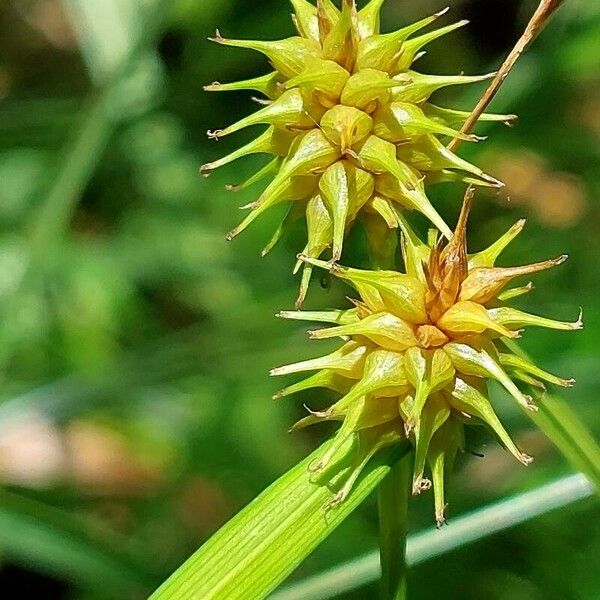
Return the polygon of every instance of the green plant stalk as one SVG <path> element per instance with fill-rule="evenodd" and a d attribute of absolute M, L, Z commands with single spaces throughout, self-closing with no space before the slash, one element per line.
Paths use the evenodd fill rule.
<path fill-rule="evenodd" d="M 390 448 L 381 452 L 369 463 L 347 500 L 336 508 L 326 510 L 332 498 L 331 486 L 313 482 L 308 466 L 328 448 L 328 441 L 311 455 L 299 463 L 268 488 L 232 519 L 193 555 L 151 596 L 151 600 L 190 600 L 200 598 L 204 600 L 260 600 L 275 590 L 336 527 L 358 507 L 390 471 L 392 467 L 409 449 L 408 445 Z"/>
<path fill-rule="evenodd" d="M 407 538 L 408 508 L 411 484 L 411 454 L 403 458 L 394 465 L 389 473 L 379 486 L 378 497 L 380 532 L 380 559 L 381 569 L 380 596 L 381 600 L 405 600 L 407 593 L 407 565 L 406 556 Z"/>

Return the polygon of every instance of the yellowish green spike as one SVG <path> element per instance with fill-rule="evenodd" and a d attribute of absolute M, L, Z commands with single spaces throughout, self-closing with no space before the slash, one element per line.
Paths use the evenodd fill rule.
<path fill-rule="evenodd" d="M 530 361 L 514 354 L 502 353 L 500 355 L 500 361 L 503 366 L 528 374 L 552 384 L 562 387 L 572 387 L 575 383 L 575 379 L 565 379 L 554 375 L 538 367 Z"/>
<path fill-rule="evenodd" d="M 473 174 L 489 183 L 493 187 L 501 188 L 504 184 L 467 161 L 459 157 L 451 151 L 446 148 L 439 140 L 432 135 L 426 135 L 409 145 L 399 145 L 397 149 L 397 155 L 399 159 L 404 161 L 412 166 L 417 170 L 427 172 L 432 171 L 436 172 L 446 169 L 457 169 Z"/>
<path fill-rule="evenodd" d="M 517 277 L 522 276 L 529 275 L 556 267 L 562 264 L 568 259 L 568 255 L 563 255 L 554 259 L 517 267 L 512 267 L 502 268 L 498 267 L 488 268 L 482 267 L 471 270 L 462 285 L 460 296 L 460 300 L 472 300 L 481 304 L 485 304 L 495 299 L 502 290 L 513 280 Z"/>
<path fill-rule="evenodd" d="M 516 223 L 502 236 L 488 248 L 469 257 L 469 266 L 471 270 L 479 267 L 494 267 L 497 260 L 502 253 L 515 238 L 523 231 L 526 222 L 523 218 Z"/>
<path fill-rule="evenodd" d="M 228 184 L 224 187 L 229 191 L 237 192 L 248 188 L 274 173 L 278 171 L 281 165 L 281 158 L 275 158 L 244 181 L 238 184 Z"/>
<path fill-rule="evenodd" d="M 468 24 L 469 20 L 462 20 L 460 21 L 411 39 L 407 40 L 402 47 L 402 52 L 395 66 L 394 73 L 406 71 L 410 68 L 419 52 L 427 45 L 435 40 L 448 34 Z"/>
<path fill-rule="evenodd" d="M 479 418 L 491 428 L 507 449 L 517 460 L 525 465 L 529 465 L 533 459 L 520 451 L 515 444 L 501 423 L 490 402 L 479 390 L 462 379 L 457 378 L 455 385 L 451 392 L 451 402 L 454 408 L 459 411 Z"/>
<path fill-rule="evenodd" d="M 238 159 L 244 157 L 254 154 L 262 153 L 273 154 L 273 136 L 275 128 L 271 127 L 266 131 L 254 140 L 234 151 L 228 155 L 216 161 L 202 165 L 199 172 L 203 175 L 208 175 L 213 171 Z"/>
<path fill-rule="evenodd" d="M 309 332 L 311 339 L 327 339 L 335 337 L 354 336 L 365 336 L 379 346 L 387 350 L 401 352 L 417 344 L 412 327 L 407 323 L 398 317 L 389 313 L 376 313 L 353 323 L 325 329 Z"/>
<path fill-rule="evenodd" d="M 357 69 L 375 68 L 384 71 L 390 71 L 394 66 L 401 54 L 403 45 L 409 36 L 429 25 L 447 11 L 443 11 L 391 33 L 374 35 L 365 38 L 360 41 L 358 48 Z"/>
<path fill-rule="evenodd" d="M 317 8 L 307 0 L 290 0 L 295 13 L 295 21 L 299 34 L 306 38 L 311 39 L 320 44 L 318 19 L 317 14 Z"/>
<path fill-rule="evenodd" d="M 415 456 L 413 480 L 413 494 L 416 495 L 428 489 L 431 484 L 428 480 L 424 479 L 424 472 L 430 444 L 434 435 L 444 424 L 450 416 L 450 409 L 442 397 L 436 394 L 430 397 L 426 405 L 421 412 L 421 416 L 414 430 L 415 440 Z"/>
<path fill-rule="evenodd" d="M 266 56 L 277 71 L 287 78 L 295 76 L 304 70 L 307 60 L 320 57 L 320 46 L 313 40 L 298 36 L 276 41 L 243 40 L 227 39 L 222 37 L 218 30 L 216 35 L 208 39 L 222 45 L 258 51 Z"/>
<path fill-rule="evenodd" d="M 319 388 L 329 389 L 339 393 L 346 393 L 351 385 L 352 381 L 330 370 L 324 369 L 297 383 L 287 387 L 274 394 L 273 399 L 279 399 L 308 389 Z"/>
<path fill-rule="evenodd" d="M 260 256 L 266 256 L 280 240 L 288 228 L 295 222 L 301 218 L 306 209 L 305 208 L 302 203 L 297 202 L 293 202 L 289 209 L 267 244 L 263 249 Z"/>
<path fill-rule="evenodd" d="M 357 309 L 350 309 L 348 310 L 309 311 L 281 311 L 275 316 L 282 318 L 293 320 L 316 322 L 320 322 L 341 325 L 346 325 L 358 322 Z"/>
<path fill-rule="evenodd" d="M 314 124 L 313 120 L 308 116 L 304 106 L 304 100 L 299 90 L 295 89 L 286 92 L 276 100 L 270 104 L 224 129 L 209 132 L 209 137 L 218 139 L 225 136 L 239 131 L 247 127 L 259 124 L 267 124 L 289 129 L 293 128 L 298 130 L 311 128 Z"/>
<path fill-rule="evenodd" d="M 370 0 L 366 6 L 359 11 L 358 16 L 358 29 L 361 40 L 380 33 L 380 13 L 385 0 Z"/>
<path fill-rule="evenodd" d="M 342 0 L 342 10 L 339 18 L 331 30 L 323 40 L 322 47 L 322 54 L 326 59 L 335 61 L 348 71 L 353 71 L 357 53 L 358 35 L 356 24 L 357 14 L 354 0 Z"/>
<path fill-rule="evenodd" d="M 394 78 L 403 85 L 393 92 L 394 100 L 419 104 L 428 100 L 434 92 L 446 87 L 457 85 L 466 85 L 487 80 L 492 78 L 497 74 L 493 73 L 480 76 L 438 76 L 418 73 L 414 71 L 410 71 L 398 75 Z"/>
<path fill-rule="evenodd" d="M 421 106 L 425 114 L 431 119 L 449 126 L 454 127 L 460 126 L 473 114 L 469 111 L 464 111 L 440 107 L 428 102 Z M 484 113 L 479 117 L 479 121 L 486 122 L 501 122 L 510 126 L 519 118 L 515 115 L 511 114 L 500 114 Z"/>
<path fill-rule="evenodd" d="M 281 367 L 271 370 L 270 375 L 275 376 L 285 375 L 295 373 L 324 369 L 328 369 L 345 376 L 355 379 L 360 377 L 368 350 L 365 346 L 355 342 L 349 342 L 340 349 L 326 356 Z"/>
<path fill-rule="evenodd" d="M 516 401 L 526 409 L 532 411 L 537 410 L 537 406 L 533 402 L 532 398 L 522 393 L 506 373 L 484 348 L 480 350 L 463 343 L 459 343 L 453 342 L 446 345 L 443 350 L 449 357 L 457 371 L 465 375 L 486 378 L 492 378 L 499 382 L 510 394 Z"/>
<path fill-rule="evenodd" d="M 408 102 L 397 101 L 386 105 L 379 109 L 373 118 L 374 122 L 373 133 L 378 136 L 393 143 L 400 143 L 412 138 L 430 134 L 454 137 L 466 141 L 478 141 L 479 137 L 469 134 L 465 134 L 428 118 L 418 106 Z"/>
<path fill-rule="evenodd" d="M 518 337 L 518 333 L 510 330 L 502 323 L 501 323 L 481 305 L 470 301 L 462 301 L 454 304 L 447 310 L 437 322 L 437 325 L 449 334 L 459 335 L 472 334 L 480 334 L 489 330 L 511 339 Z"/>
<path fill-rule="evenodd" d="M 215 82 L 203 87 L 204 91 L 215 92 L 249 90 L 253 90 L 261 92 L 270 99 L 275 99 L 279 97 L 283 91 L 282 83 L 284 79 L 281 74 L 276 71 L 266 75 L 242 81 L 226 83 Z"/>
<path fill-rule="evenodd" d="M 583 316 L 581 312 L 576 322 L 564 322 L 546 318 L 527 313 L 523 311 L 509 307 L 500 307 L 498 308 L 493 308 L 488 311 L 492 319 L 499 324 L 509 327 L 527 327 L 532 326 L 565 331 L 571 331 L 583 329 Z"/>

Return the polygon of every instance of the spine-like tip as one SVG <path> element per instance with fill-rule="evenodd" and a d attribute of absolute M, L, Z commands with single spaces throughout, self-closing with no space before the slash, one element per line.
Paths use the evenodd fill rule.
<path fill-rule="evenodd" d="M 538 412 L 539 408 L 532 397 L 528 395 L 523 395 L 523 396 L 525 403 L 524 405 L 526 409 L 532 412 Z"/>
<path fill-rule="evenodd" d="M 528 221 L 524 218 L 516 222 L 514 226 L 515 231 L 519 233 L 525 228 L 527 222 Z"/>
<path fill-rule="evenodd" d="M 433 15 L 434 17 L 438 18 L 444 15 L 449 12 L 450 8 L 450 6 L 447 6 L 438 12 Z"/>
<path fill-rule="evenodd" d="M 209 177 L 212 172 L 214 169 L 213 163 L 207 163 L 200 166 L 199 171 L 200 175 L 204 177 Z"/>
<path fill-rule="evenodd" d="M 249 203 L 248 203 L 239 207 L 238 206 L 239 210 L 251 210 L 256 209 L 259 204 L 259 202 L 258 201 L 254 201 Z"/>
<path fill-rule="evenodd" d="M 306 290 L 302 289 L 301 290 L 294 304 L 296 309 L 301 309 L 303 305 L 306 298 Z"/>
<path fill-rule="evenodd" d="M 304 409 L 311 415 L 320 418 L 328 418 L 330 417 L 332 413 L 331 409 L 329 409 L 325 411 L 315 411 L 308 406 L 307 404 L 303 404 Z"/>
<path fill-rule="evenodd" d="M 476 143 L 482 141 L 486 141 L 488 138 L 488 136 L 482 136 L 474 134 L 467 134 L 465 137 L 465 141 L 474 142 Z"/>
<path fill-rule="evenodd" d="M 264 98 L 260 98 L 256 96 L 251 96 L 251 101 L 252 101 L 262 106 L 267 106 L 272 104 L 272 101 L 268 99 Z"/>
<path fill-rule="evenodd" d="M 485 173 L 481 174 L 482 179 L 483 179 L 488 182 L 491 186 L 498 189 L 499 190 L 507 186 L 506 185 L 505 183 L 497 179 L 492 176 Z"/>
<path fill-rule="evenodd" d="M 446 517 L 446 507 L 444 507 L 444 508 L 440 510 L 436 510 L 436 525 L 439 530 L 448 524 Z"/>
<path fill-rule="evenodd" d="M 330 271 L 334 270 L 335 266 L 331 263 L 314 258 L 301 253 L 296 256 L 298 260 L 310 265 L 325 269 Z"/>
<path fill-rule="evenodd" d="M 421 477 L 423 476 L 419 476 L 414 479 L 413 483 L 412 494 L 416 496 L 426 491 L 430 490 L 432 486 L 432 482 L 427 478 Z"/>
<path fill-rule="evenodd" d="M 223 43 L 225 39 L 222 36 L 219 29 L 215 29 L 215 35 L 207 38 L 209 41 L 217 43 Z"/>
<path fill-rule="evenodd" d="M 552 261 L 550 262 L 552 262 L 557 266 L 564 264 L 569 258 L 569 255 L 565 254 L 557 258 Z"/>
<path fill-rule="evenodd" d="M 528 466 L 534 461 L 534 458 L 524 453 L 520 453 L 519 458 L 519 460 L 523 465 Z"/>
<path fill-rule="evenodd" d="M 217 141 L 224 135 L 223 130 L 219 129 L 217 130 L 209 130 L 206 132 L 209 139 Z"/>
<path fill-rule="evenodd" d="M 293 319 L 294 317 L 293 315 L 298 314 L 291 311 L 280 311 L 274 315 L 276 318 L 289 319 Z"/>

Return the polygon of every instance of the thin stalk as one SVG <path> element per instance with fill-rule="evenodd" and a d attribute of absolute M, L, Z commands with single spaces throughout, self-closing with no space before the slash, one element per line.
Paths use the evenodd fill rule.
<path fill-rule="evenodd" d="M 378 497 L 380 532 L 380 559 L 381 569 L 380 596 L 381 600 L 405 600 L 407 588 L 407 565 L 406 558 L 408 506 L 411 484 L 411 455 L 409 454 L 396 463 L 388 475 L 379 486 Z"/>
<path fill-rule="evenodd" d="M 560 6 L 564 0 L 542 0 L 529 22 L 524 32 L 494 78 L 470 116 L 461 129 L 462 134 L 470 133 L 485 110 L 489 105 L 518 60 L 539 34 L 551 16 Z M 461 142 L 461 138 L 455 137 L 447 148 L 455 152 Z"/>

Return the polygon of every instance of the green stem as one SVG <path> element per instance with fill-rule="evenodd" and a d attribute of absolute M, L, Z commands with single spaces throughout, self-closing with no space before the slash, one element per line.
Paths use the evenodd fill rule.
<path fill-rule="evenodd" d="M 386 478 L 380 484 L 378 497 L 380 532 L 380 558 L 382 575 L 380 585 L 380 600 L 406 600 L 407 578 L 406 548 L 408 505 L 411 481 L 411 455 L 409 454 L 396 463 Z"/>

